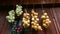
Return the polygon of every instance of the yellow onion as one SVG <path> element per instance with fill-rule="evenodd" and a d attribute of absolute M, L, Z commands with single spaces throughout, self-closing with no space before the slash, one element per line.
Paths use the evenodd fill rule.
<path fill-rule="evenodd" d="M 43 16 L 42 14 L 41 18 L 45 18 L 44 14 Z"/>
<path fill-rule="evenodd" d="M 44 15 L 47 15 L 47 13 L 44 13 Z"/>

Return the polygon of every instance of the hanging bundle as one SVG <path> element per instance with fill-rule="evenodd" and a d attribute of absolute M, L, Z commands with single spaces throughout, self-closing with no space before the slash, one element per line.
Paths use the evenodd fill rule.
<path fill-rule="evenodd" d="M 9 16 L 6 16 L 6 19 L 9 20 L 7 21 L 11 23 L 15 21 L 15 14 L 14 10 L 10 10 L 12 11 L 9 11 Z M 16 5 L 16 12 L 17 16 L 18 16 L 22 15 L 23 11 L 22 10 L 22 6 L 20 6 Z"/>
<path fill-rule="evenodd" d="M 31 14 L 27 13 L 27 10 L 25 10 L 26 13 L 23 14 L 23 19 L 22 20 L 24 28 L 31 26 L 30 25 L 30 15 Z"/>
<path fill-rule="evenodd" d="M 42 30 L 42 29 L 38 22 L 39 21 L 38 14 L 39 13 L 34 12 L 33 8 L 32 11 L 32 15 L 31 13 L 32 19 L 32 23 L 31 21 L 32 27 L 33 29 L 38 30 Z"/>
<path fill-rule="evenodd" d="M 22 6 L 16 5 L 16 12 L 17 16 L 19 16 L 23 13 L 22 8 Z"/>
<path fill-rule="evenodd" d="M 9 34 L 20 34 L 21 31 L 22 31 L 23 27 L 22 27 L 22 22 L 20 18 L 16 20 L 16 18 L 15 18 L 15 14 L 17 14 L 17 16 L 19 16 L 22 15 L 23 11 L 22 11 L 22 6 L 18 6 L 18 5 L 16 5 L 16 12 L 14 12 L 14 10 L 9 11 L 9 15 L 8 16 L 6 16 L 6 18 L 10 24 L 10 27 L 9 28 L 11 29 L 9 30 Z M 19 22 L 20 19 L 20 22 Z M 19 24 L 20 24 L 20 25 Z M 19 26 L 18 26 L 19 25 Z"/>
<path fill-rule="evenodd" d="M 10 23 L 15 21 L 15 14 L 14 10 L 10 10 L 12 11 L 9 11 L 9 15 L 7 17 L 6 15 L 6 19 L 9 21 L 7 22 L 11 22 Z"/>
<path fill-rule="evenodd" d="M 46 29 L 48 27 L 51 22 L 51 19 L 50 21 L 49 17 L 46 12 L 44 12 L 46 10 L 43 10 L 43 14 L 41 17 L 43 22 L 43 25 Z"/>

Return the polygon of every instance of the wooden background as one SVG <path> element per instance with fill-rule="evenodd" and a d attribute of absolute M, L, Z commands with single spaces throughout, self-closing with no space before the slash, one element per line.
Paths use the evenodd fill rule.
<path fill-rule="evenodd" d="M 52 21 L 49 27 L 47 28 L 46 33 L 47 34 L 60 34 L 59 31 L 60 33 L 60 8 L 56 7 L 58 8 L 45 8 L 46 11 L 50 17 L 51 21 Z M 16 4 L 20 4 L 18 5 L 23 4 L 40 4 L 44 3 L 45 4 L 56 3 L 60 3 L 60 0 L 44 0 L 44 2 L 41 0 L 0 0 L 0 6 L 8 6 L 12 5 L 15 6 Z M 7 21 L 5 17 L 8 15 L 8 11 L 10 10 L 6 10 L 2 9 L 1 11 L 0 9 L 0 34 L 8 34 L 9 27 L 9 23 Z M 39 18 L 40 18 L 42 14 L 42 10 L 39 8 L 35 9 L 35 11 L 39 13 Z M 43 31 L 38 31 L 37 34 L 45 34 L 45 32 Z M 36 32 L 33 33 L 32 29 L 31 31 L 30 29 L 30 34 L 34 34 Z M 28 11 L 32 11 L 30 10 L 32 9 L 28 10 Z"/>
<path fill-rule="evenodd" d="M 45 3 L 43 4 L 54 3 L 60 3 L 60 0 L 0 0 L 0 6 L 3 5 L 11 5 L 22 4 L 38 4 Z"/>

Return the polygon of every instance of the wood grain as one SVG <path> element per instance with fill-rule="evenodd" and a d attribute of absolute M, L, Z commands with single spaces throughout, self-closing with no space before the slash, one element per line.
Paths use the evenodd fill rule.
<path fill-rule="evenodd" d="M 60 3 L 60 0 L 0 0 L 0 5 L 11 5 L 22 4 L 38 4 L 45 3 L 43 4 L 55 3 Z"/>

